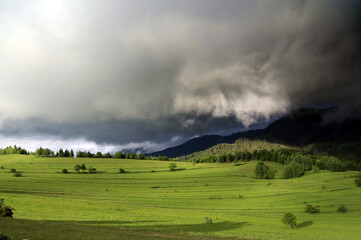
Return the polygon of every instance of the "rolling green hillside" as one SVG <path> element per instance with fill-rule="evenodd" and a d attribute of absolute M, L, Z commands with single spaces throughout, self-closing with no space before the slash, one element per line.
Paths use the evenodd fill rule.
<path fill-rule="evenodd" d="M 227 239 L 359 239 L 361 232 L 359 225 L 361 214 L 361 188 L 354 186 L 356 171 L 338 172 L 321 171 L 316 173 L 309 171 L 305 176 L 295 179 L 279 179 L 283 165 L 273 162 L 266 162 L 272 169 L 277 170 L 276 179 L 268 180 L 254 179 L 254 171 L 257 161 L 251 161 L 239 166 L 223 163 L 198 164 L 194 165 L 189 162 L 176 162 L 181 171 L 168 171 L 168 162 L 156 161 L 105 159 L 44 158 L 20 155 L 5 155 L 0 158 L 0 198 L 16 209 L 14 219 L 0 218 L 0 233 L 11 235 L 15 240 L 20 239 L 38 240 L 45 239 Z M 295 214 L 299 224 L 295 229 L 288 228 L 281 223 L 282 214 L 289 211 Z M 83 163 L 96 168 L 99 172 L 95 174 L 74 174 L 73 165 Z M 320 206 L 320 214 L 309 214 L 304 212 L 304 202 Z M 338 213 L 336 208 L 343 204 L 349 209 L 346 213 Z M 9 169 L 15 169 L 24 176 L 15 178 Z M 205 217 L 212 218 L 214 224 L 205 224 Z M 119 168 L 123 168 L 129 173 L 119 174 Z M 65 168 L 72 172 L 68 174 L 60 173 Z"/>

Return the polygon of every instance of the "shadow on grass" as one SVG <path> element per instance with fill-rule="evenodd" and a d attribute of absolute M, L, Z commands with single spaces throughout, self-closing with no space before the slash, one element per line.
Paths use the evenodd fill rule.
<path fill-rule="evenodd" d="M 139 229 L 152 230 L 158 231 L 173 232 L 200 232 L 204 233 L 211 232 L 218 232 L 223 231 L 240 228 L 248 224 L 248 222 L 238 222 L 225 221 L 221 222 L 218 222 L 210 224 L 203 223 L 199 224 L 180 224 L 170 225 L 166 224 L 162 225 L 158 225 L 140 226 Z"/>
<path fill-rule="evenodd" d="M 297 224 L 297 228 L 301 228 L 311 226 L 313 223 L 313 221 L 307 221 Z"/>
<path fill-rule="evenodd" d="M 155 231 L 174 232 L 217 232 L 239 228 L 240 228 L 248 224 L 248 222 L 234 222 L 228 221 L 218 222 L 210 224 L 202 223 L 198 224 L 158 224 L 166 221 L 154 221 L 148 220 L 150 221 L 144 220 L 146 221 L 75 221 L 71 223 L 75 224 L 96 225 L 119 225 L 138 224 L 138 223 L 143 225 L 139 226 L 123 226 L 130 229 L 149 230 Z M 66 223 L 70 223 L 67 221 L 52 221 L 50 222 Z M 159 223 L 155 225 L 154 223 Z"/>
<path fill-rule="evenodd" d="M 69 223 L 78 224 L 99 225 L 120 225 L 135 224 L 154 223 L 158 223 L 165 222 L 167 221 L 160 221 L 147 220 L 143 221 L 74 221 Z M 51 221 L 54 222 L 64 223 L 68 223 L 70 222 L 68 221 L 64 221 L 58 220 L 60 221 Z"/>
<path fill-rule="evenodd" d="M 185 168 L 177 168 L 175 169 L 171 170 L 173 171 L 183 171 L 187 169 Z"/>
<path fill-rule="evenodd" d="M 210 224 L 203 223 L 201 224 L 188 224 L 172 225 L 162 224 L 166 221 L 39 221 L 20 219 L 0 219 L 0 233 L 5 233 L 11 236 L 15 239 L 59 240 L 72 239 L 89 239 L 89 235 L 94 240 L 101 240 L 105 239 L 110 240 L 128 239 L 139 240 L 181 239 L 186 240 L 204 240 L 208 239 L 217 240 L 233 239 L 234 238 L 208 237 L 192 235 L 192 233 L 207 233 L 223 231 L 242 227 L 248 222 L 221 222 Z M 145 224 L 138 226 L 126 226 L 135 223 Z"/>

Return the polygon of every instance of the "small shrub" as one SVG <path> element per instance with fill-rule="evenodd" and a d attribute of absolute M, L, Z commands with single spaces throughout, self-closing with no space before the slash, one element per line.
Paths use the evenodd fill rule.
<path fill-rule="evenodd" d="M 205 217 L 206 223 L 207 224 L 212 224 L 213 222 L 212 218 L 208 217 Z"/>
<path fill-rule="evenodd" d="M 255 174 L 256 178 L 263 179 L 273 179 L 275 175 L 275 171 L 274 171 L 269 168 L 269 166 L 265 165 L 264 162 L 258 162 L 255 169 Z"/>
<path fill-rule="evenodd" d="M 175 171 L 175 170 L 177 167 L 178 166 L 174 163 L 169 163 L 168 167 L 170 170 L 171 171 Z"/>
<path fill-rule="evenodd" d="M 96 168 L 90 167 L 88 169 L 89 174 L 97 173 L 96 172 Z"/>
<path fill-rule="evenodd" d="M 10 240 L 13 239 L 9 236 L 5 234 L 0 234 L 0 240 Z"/>
<path fill-rule="evenodd" d="M 318 208 L 311 205 L 307 204 L 305 210 L 307 213 L 312 213 L 310 214 L 319 213 L 320 211 Z"/>
<path fill-rule="evenodd" d="M 78 173 L 80 172 L 81 168 L 82 167 L 78 164 L 74 166 L 74 170 Z"/>
<path fill-rule="evenodd" d="M 4 169 L 4 166 L 1 166 L 0 169 Z"/>
<path fill-rule="evenodd" d="M 16 171 L 16 169 L 11 169 L 10 171 L 11 173 L 15 173 Z"/>
<path fill-rule="evenodd" d="M 123 168 L 119 168 L 119 173 L 126 173 L 126 172 Z"/>
<path fill-rule="evenodd" d="M 69 173 L 67 169 L 62 169 L 62 171 L 61 172 L 65 174 L 68 174 Z"/>
<path fill-rule="evenodd" d="M 13 217 L 13 211 L 14 209 L 10 206 L 8 206 L 4 204 L 4 199 L 0 199 L 0 217 Z"/>
<path fill-rule="evenodd" d="M 291 213 L 289 212 L 284 214 L 282 219 L 281 220 L 282 223 L 289 226 L 290 228 L 294 228 L 296 226 L 297 222 L 297 218 Z"/>
<path fill-rule="evenodd" d="M 13 176 L 16 177 L 21 177 L 24 176 L 20 173 L 14 173 Z"/>
<path fill-rule="evenodd" d="M 361 187 L 361 178 L 357 178 L 356 180 L 355 178 L 355 182 L 356 186 Z"/>
<path fill-rule="evenodd" d="M 347 212 L 348 209 L 343 205 L 342 205 L 338 207 L 337 211 L 340 212 L 344 213 Z"/>

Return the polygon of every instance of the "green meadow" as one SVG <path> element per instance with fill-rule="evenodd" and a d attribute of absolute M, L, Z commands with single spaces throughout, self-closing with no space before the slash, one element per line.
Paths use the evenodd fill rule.
<path fill-rule="evenodd" d="M 251 161 L 238 166 L 232 164 L 212 163 L 194 164 L 187 162 L 176 162 L 180 171 L 169 171 L 167 161 L 73 158 L 45 158 L 22 155 L 1 155 L 0 160 L 0 197 L 5 199 L 5 203 L 15 208 L 14 218 L 0 218 L 0 232 L 9 235 L 14 239 L 38 240 L 45 239 L 211 239 L 361 239 L 361 188 L 355 186 L 354 182 L 357 172 L 351 171 L 344 172 L 312 171 L 297 179 L 280 179 L 283 165 L 272 162 L 265 162 L 273 169 L 277 170 L 276 179 L 267 180 L 254 178 L 254 171 L 257 161 Z M 298 226 L 292 230 L 281 223 L 282 215 L 286 212 L 292 212 L 297 218 Z M 83 163 L 97 169 L 96 174 L 74 173 L 74 165 Z M 305 213 L 305 202 L 319 207 L 321 212 L 317 214 Z M 338 213 L 337 208 L 344 204 L 349 210 L 345 213 Z M 14 177 L 10 169 L 15 169 L 24 176 Z M 213 224 L 207 224 L 204 217 L 212 218 Z M 124 168 L 128 173 L 120 174 L 118 168 Z M 68 169 L 70 174 L 61 173 L 61 169 Z"/>

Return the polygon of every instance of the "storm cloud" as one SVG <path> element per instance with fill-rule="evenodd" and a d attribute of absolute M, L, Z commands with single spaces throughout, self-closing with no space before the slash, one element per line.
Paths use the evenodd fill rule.
<path fill-rule="evenodd" d="M 0 80 L 2 88 L 0 96 L 0 133 L 6 143 L 6 137 L 58 137 L 64 140 L 79 139 L 118 146 L 131 143 L 147 143 L 154 150 L 180 142 L 190 137 L 207 133 L 224 133 L 256 126 L 297 107 L 331 105 L 347 109 L 360 105 L 361 75 L 361 4 L 355 0 L 339 1 L 274 0 L 236 1 L 199 0 L 195 1 L 156 0 L 146 1 L 43 1 L 0 1 Z"/>

